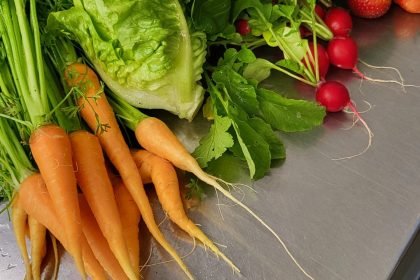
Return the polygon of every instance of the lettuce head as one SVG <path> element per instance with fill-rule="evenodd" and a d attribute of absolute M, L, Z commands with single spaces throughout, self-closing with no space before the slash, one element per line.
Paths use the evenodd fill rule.
<path fill-rule="evenodd" d="M 206 35 L 201 32 L 191 32 L 178 0 L 79 0 L 74 2 L 74 6 L 67 10 L 51 13 L 48 18 L 47 29 L 51 32 L 59 32 L 68 36 L 79 44 L 101 78 L 110 89 L 134 106 L 141 108 L 156 109 L 162 109 L 172 112 L 181 118 L 192 119 L 202 103 L 204 91 L 200 84 L 202 69 L 206 54 Z"/>

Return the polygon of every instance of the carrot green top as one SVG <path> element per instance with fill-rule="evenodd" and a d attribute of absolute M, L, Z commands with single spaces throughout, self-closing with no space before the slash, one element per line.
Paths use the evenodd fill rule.
<path fill-rule="evenodd" d="M 35 0 L 29 0 L 29 16 L 25 13 L 24 1 L 1 0 L 0 5 L 0 11 L 1 15 L 0 22 L 0 33 L 2 40 L 4 54 L 6 57 L 7 65 L 2 64 L 2 67 L 10 67 L 11 72 L 17 91 L 17 98 L 20 98 L 23 110 L 27 112 L 26 116 L 34 128 L 49 122 L 47 115 L 50 109 L 46 89 L 43 60 L 41 52 L 40 36 L 35 7 Z"/>
<path fill-rule="evenodd" d="M 5 112 L 0 112 L 4 115 L 7 115 L 25 122 L 29 128 L 28 135 L 39 126 L 55 122 L 67 130 L 73 130 L 79 126 L 77 118 L 68 118 L 62 110 L 64 103 L 64 92 L 60 82 L 53 72 L 50 61 L 45 59 L 43 55 L 43 48 L 41 45 L 41 34 L 37 16 L 36 0 L 22 1 L 0 0 L 0 54 L 1 52 L 0 64 L 1 72 L 4 73 L 8 72 L 8 78 L 9 85 L 5 84 L 2 85 L 2 91 L 8 91 L 16 99 L 14 111 L 21 110 L 21 116 L 13 116 Z M 13 84 L 13 90 L 10 89 L 10 84 Z"/>

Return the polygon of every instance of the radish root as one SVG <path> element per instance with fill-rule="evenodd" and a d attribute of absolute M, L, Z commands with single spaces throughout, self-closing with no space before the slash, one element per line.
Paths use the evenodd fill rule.
<path fill-rule="evenodd" d="M 368 133 L 368 143 L 366 147 L 360 152 L 354 155 L 337 158 L 331 159 L 336 161 L 340 160 L 351 159 L 359 156 L 364 154 L 371 146 L 374 135 L 370 128 L 367 124 L 365 120 L 363 118 L 360 113 L 352 102 L 349 102 L 348 106 L 353 113 L 356 118 L 355 123 L 354 121 L 353 125 L 358 121 L 360 121 L 363 125 Z"/>
<path fill-rule="evenodd" d="M 367 80 L 372 82 L 391 83 L 395 83 L 401 86 L 402 87 L 404 92 L 406 92 L 405 88 L 407 87 L 411 87 L 420 88 L 420 85 L 405 84 L 402 76 L 400 72 L 397 68 L 386 66 L 377 66 L 371 65 L 361 60 L 359 60 L 361 63 L 369 67 L 376 69 L 391 69 L 397 72 L 400 79 L 400 81 L 394 80 L 390 80 L 378 79 L 367 76 L 360 71 L 356 66 L 352 70 L 362 79 Z"/>
<path fill-rule="evenodd" d="M 401 73 L 397 68 L 388 66 L 380 66 L 372 65 L 363 60 L 359 59 L 359 63 L 360 62 L 366 66 L 375 69 L 390 69 L 395 71 L 398 75 L 400 79 L 402 84 L 404 84 L 404 79 Z"/>

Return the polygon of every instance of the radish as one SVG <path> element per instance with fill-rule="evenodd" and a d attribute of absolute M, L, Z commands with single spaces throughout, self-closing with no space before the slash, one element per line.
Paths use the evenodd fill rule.
<path fill-rule="evenodd" d="M 335 81 L 326 81 L 319 85 L 316 91 L 316 101 L 321 105 L 325 107 L 328 112 L 339 112 L 345 109 L 345 108 L 349 108 L 353 113 L 357 120 L 361 122 L 366 129 L 368 133 L 369 139 L 368 144 L 363 151 L 357 154 L 349 156 L 333 159 L 336 160 L 349 159 L 360 155 L 364 153 L 368 150 L 371 145 L 373 134 L 369 127 L 358 111 L 353 103 L 350 98 L 349 92 L 345 86 L 339 82 Z"/>
<path fill-rule="evenodd" d="M 325 49 L 321 44 L 317 43 L 317 51 L 318 63 L 319 75 L 322 81 L 323 80 L 324 80 L 328 72 L 329 68 L 330 62 L 327 51 Z M 314 57 L 314 46 L 313 42 L 309 42 L 309 47 L 310 51 L 309 58 L 312 70 L 315 71 L 314 62 L 313 63 Z M 302 62 L 306 65 L 307 65 L 305 61 Z"/>
<path fill-rule="evenodd" d="M 338 82 L 334 81 L 328 81 L 320 84 L 316 91 L 316 101 L 320 104 L 325 107 L 328 112 L 337 112 L 341 111 L 350 104 L 350 98 L 349 93 L 346 87 L 342 84 Z"/>
<path fill-rule="evenodd" d="M 315 6 L 315 12 L 320 18 L 324 20 L 325 16 L 325 11 L 323 7 L 321 5 L 317 4 Z"/>
<path fill-rule="evenodd" d="M 333 7 L 328 10 L 324 18 L 324 20 L 327 26 L 328 26 L 335 36 L 348 36 L 351 31 L 353 25 L 352 23 L 352 19 L 348 11 L 342 8 L 338 7 Z"/>
<path fill-rule="evenodd" d="M 358 59 L 358 49 L 356 43 L 352 38 L 348 37 L 341 36 L 337 36 L 332 39 L 328 44 L 327 49 L 328 54 L 331 64 L 332 64 L 342 69 L 355 69 Z M 357 72 L 359 71 L 354 71 Z"/>
<path fill-rule="evenodd" d="M 251 31 L 251 29 L 249 25 L 248 20 L 244 19 L 239 19 L 236 23 L 236 31 L 243 36 L 244 36 L 250 33 Z"/>
<path fill-rule="evenodd" d="M 328 44 L 327 51 L 330 63 L 342 69 L 350 69 L 354 71 L 360 78 L 371 81 L 376 82 L 392 83 L 396 83 L 404 87 L 408 86 L 413 87 L 419 87 L 415 85 L 408 85 L 404 84 L 402 77 L 398 70 L 392 67 L 373 66 L 363 62 L 366 65 L 373 68 L 389 68 L 395 70 L 399 75 L 402 81 L 392 80 L 387 80 L 377 79 L 369 77 L 364 74 L 357 68 L 358 58 L 358 48 L 356 43 L 351 37 L 337 36 L 332 39 Z"/>

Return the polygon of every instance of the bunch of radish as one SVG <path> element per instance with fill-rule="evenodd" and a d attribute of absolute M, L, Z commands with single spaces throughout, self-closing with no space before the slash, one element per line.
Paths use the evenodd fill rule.
<path fill-rule="evenodd" d="M 343 69 L 357 69 L 356 65 L 358 57 L 357 45 L 349 35 L 352 28 L 352 19 L 350 15 L 345 9 L 338 7 L 331 7 L 326 13 L 321 6 L 317 5 L 315 12 L 323 19 L 334 35 L 333 39 L 329 41 L 326 50 L 319 42 L 317 45 L 317 52 L 319 72 L 321 80 L 316 90 L 316 98 L 317 102 L 324 106 L 328 112 L 338 112 L 347 107 L 354 109 L 351 103 L 349 93 L 345 86 L 339 82 L 335 81 L 326 81 L 325 78 L 328 72 L 330 64 Z M 314 52 L 312 43 L 310 45 L 311 52 Z"/>
<path fill-rule="evenodd" d="M 370 147 L 373 134 L 364 119 L 363 119 L 350 98 L 349 92 L 343 84 L 337 81 L 327 81 L 325 78 L 331 65 L 343 69 L 351 69 L 363 79 L 375 80 L 366 77 L 357 69 L 358 55 L 358 50 L 356 42 L 349 36 L 353 26 L 352 19 L 348 11 L 340 7 L 330 7 L 327 12 L 324 12 L 321 6 L 317 5 L 315 11 L 324 21 L 333 33 L 334 37 L 327 43 L 326 50 L 321 44 L 317 43 L 317 55 L 319 76 L 321 80 L 318 85 L 316 91 L 316 101 L 325 107 L 327 112 L 339 112 L 347 108 L 352 111 L 357 120 L 361 122 L 367 130 L 369 137 L 369 142 L 367 147 L 360 153 L 351 157 L 357 156 L 365 152 Z M 313 44 L 310 44 L 310 50 L 314 54 Z"/>

